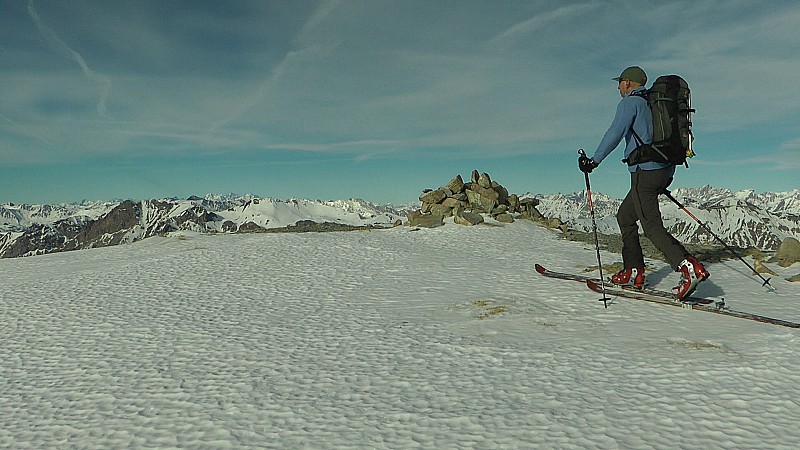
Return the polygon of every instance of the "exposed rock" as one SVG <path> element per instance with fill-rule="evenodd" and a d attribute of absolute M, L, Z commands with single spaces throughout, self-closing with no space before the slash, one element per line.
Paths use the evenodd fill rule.
<path fill-rule="evenodd" d="M 471 189 L 466 190 L 467 195 L 469 204 L 473 210 L 484 212 L 490 212 L 494 209 L 497 204 L 496 199 L 491 198 Z M 492 197 L 496 197 L 496 194 Z"/>
<path fill-rule="evenodd" d="M 508 190 L 497 182 L 492 182 L 492 189 L 498 193 L 498 202 L 501 204 L 508 204 L 508 200 L 509 194 Z"/>
<path fill-rule="evenodd" d="M 514 219 L 512 215 L 507 213 L 503 213 L 498 215 L 494 218 L 499 222 L 504 223 L 513 223 Z"/>
<path fill-rule="evenodd" d="M 420 210 L 410 212 L 408 215 L 408 220 L 407 225 L 415 227 L 432 228 L 444 225 L 443 218 L 442 216 L 429 213 L 424 215 Z"/>
<path fill-rule="evenodd" d="M 174 218 L 174 224 L 179 228 L 183 228 L 187 223 L 198 224 L 204 226 L 208 223 L 222 220 L 222 218 L 216 214 L 205 209 L 199 206 L 195 206 L 186 210 L 182 213 Z"/>
<path fill-rule="evenodd" d="M 787 278 L 787 281 L 794 282 L 800 282 L 800 274 L 798 274 L 791 277 Z"/>
<path fill-rule="evenodd" d="M 445 187 L 453 194 L 461 193 L 464 189 L 465 185 L 461 176 L 462 175 L 458 175 L 450 181 Z"/>
<path fill-rule="evenodd" d="M 484 222 L 484 218 L 479 214 L 472 212 L 458 210 L 454 217 L 455 223 L 463 225 L 471 226 L 479 224 Z"/>
<path fill-rule="evenodd" d="M 489 174 L 473 170 L 469 182 L 464 183 L 461 175 L 457 175 L 444 186 L 437 189 L 427 189 L 419 196 L 422 203 L 420 210 L 410 214 L 408 224 L 412 226 L 419 226 L 420 221 L 432 220 L 438 224 L 438 220 L 423 217 L 427 215 L 444 218 L 453 215 L 456 223 L 471 224 L 479 223 L 478 218 L 483 221 L 481 214 L 486 214 L 503 223 L 513 223 L 516 213 L 524 218 L 541 222 L 545 225 L 555 228 L 566 229 L 566 225 L 559 221 L 550 224 L 535 207 L 540 203 L 537 199 L 531 198 L 520 199 L 518 195 L 509 193 L 507 189 L 497 182 L 492 180 Z M 477 214 L 473 216 L 466 213 Z"/>
<path fill-rule="evenodd" d="M 477 170 L 473 170 L 471 173 L 471 183 L 476 184 L 477 184 L 480 176 L 478 171 Z"/>
<path fill-rule="evenodd" d="M 99 219 L 82 221 L 75 218 L 71 218 L 55 222 L 51 225 L 35 224 L 29 228 L 9 246 L 3 252 L 3 257 L 12 257 L 25 256 L 49 253 L 55 251 L 67 251 L 71 250 L 116 245 L 128 239 L 130 234 L 136 232 L 141 214 L 141 204 L 128 200 L 121 203 Z M 153 229 L 151 235 L 160 231 Z"/>
<path fill-rule="evenodd" d="M 488 174 L 486 173 L 482 173 L 479 177 L 477 183 L 479 185 L 484 188 L 490 189 L 494 186 L 492 186 L 492 181 Z"/>
<path fill-rule="evenodd" d="M 357 226 L 327 221 L 321 223 L 311 220 L 300 220 L 293 225 L 289 225 L 285 227 L 270 228 L 266 229 L 254 230 L 255 231 L 266 233 L 296 233 L 319 232 L 347 231 L 360 230 L 369 230 L 375 228 L 371 225 L 361 226 Z"/>
<path fill-rule="evenodd" d="M 263 229 L 252 221 L 251 222 L 247 222 L 243 224 L 239 227 L 237 231 L 242 232 L 250 232 L 259 231 Z"/>
<path fill-rule="evenodd" d="M 536 221 L 540 221 L 545 219 L 545 218 L 535 207 L 527 210 L 523 210 L 521 214 L 522 218 L 523 218 Z"/>
<path fill-rule="evenodd" d="M 460 192 L 455 194 L 454 194 L 452 198 L 459 201 L 463 202 L 466 204 L 468 202 L 468 198 L 465 192 Z"/>
<path fill-rule="evenodd" d="M 497 203 L 500 203 L 500 193 L 494 189 L 481 186 L 480 184 L 476 185 L 473 184 L 468 187 L 466 192 L 472 191 L 473 192 L 492 200 Z"/>
<path fill-rule="evenodd" d="M 800 261 L 800 241 L 792 237 L 786 237 L 781 243 L 774 257 L 774 258 L 769 261 L 777 261 L 780 267 L 788 267 L 797 262 Z"/>
<path fill-rule="evenodd" d="M 66 236 L 60 232 L 55 227 L 39 224 L 34 224 L 21 236 L 8 245 L 3 253 L 2 257 L 12 257 L 33 255 L 46 253 L 47 249 L 56 248 L 62 248 L 67 240 Z"/>
<path fill-rule="evenodd" d="M 442 189 L 438 189 L 429 192 L 423 193 L 419 198 L 421 202 L 431 204 L 435 204 L 439 203 L 444 200 L 447 196 L 446 192 Z"/>
<path fill-rule="evenodd" d="M 431 206 L 430 210 L 431 214 L 436 215 L 443 217 L 451 217 L 453 210 L 453 208 L 442 204 L 436 204 Z"/>
<path fill-rule="evenodd" d="M 495 216 L 506 213 L 508 212 L 509 208 L 507 204 L 500 204 L 490 212 L 494 216 Z"/>
<path fill-rule="evenodd" d="M 457 199 L 454 197 L 450 197 L 443 200 L 441 204 L 448 207 L 453 208 L 460 207 L 464 208 L 464 207 L 468 206 L 468 202 L 466 200 L 466 194 L 464 194 L 465 201 L 464 199 L 464 201 Z"/>
<path fill-rule="evenodd" d="M 514 213 L 519 211 L 520 209 L 520 202 L 519 198 L 516 194 L 512 194 L 508 196 L 509 212 Z"/>
<path fill-rule="evenodd" d="M 775 276 L 779 275 L 778 274 L 765 265 L 761 260 L 757 259 L 756 259 L 754 264 L 755 274 L 769 274 Z"/>

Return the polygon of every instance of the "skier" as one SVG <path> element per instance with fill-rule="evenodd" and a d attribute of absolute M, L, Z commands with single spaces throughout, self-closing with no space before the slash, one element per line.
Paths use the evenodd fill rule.
<path fill-rule="evenodd" d="M 701 263 L 684 248 L 664 227 L 659 207 L 658 195 L 664 192 L 672 181 L 675 171 L 674 165 L 650 161 L 630 166 L 631 188 L 618 209 L 617 218 L 622 237 L 623 269 L 611 277 L 611 283 L 643 287 L 645 278 L 644 258 L 639 239 L 639 230 L 637 222 L 641 223 L 644 233 L 665 256 L 672 268 L 681 274 L 681 280 L 675 288 L 677 298 L 682 299 L 692 294 L 698 283 L 708 278 L 710 274 Z M 588 174 L 602 162 L 619 144 L 624 136 L 626 142 L 624 154 L 626 160 L 637 147 L 637 142 L 632 137 L 634 131 L 644 144 L 650 143 L 652 139 L 652 113 L 644 96 L 647 79 L 645 72 L 637 65 L 625 69 L 620 76 L 612 79 L 618 82 L 618 90 L 622 98 L 617 107 L 615 117 L 592 157 L 582 155 L 578 161 L 579 169 Z"/>

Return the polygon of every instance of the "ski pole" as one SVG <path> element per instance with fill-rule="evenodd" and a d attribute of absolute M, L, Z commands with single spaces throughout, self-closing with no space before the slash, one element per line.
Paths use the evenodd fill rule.
<path fill-rule="evenodd" d="M 601 288 L 604 297 L 599 300 L 604 302 L 604 307 L 607 308 L 609 299 L 606 295 L 605 284 L 601 260 L 598 235 L 596 222 L 592 199 L 589 174 L 584 171 L 587 196 L 593 228 L 597 260 L 600 273 Z M 582 157 L 586 157 L 586 153 L 583 149 L 579 149 L 578 152 Z"/>
<path fill-rule="evenodd" d="M 769 282 L 770 278 L 765 278 L 751 265 L 740 256 L 736 250 L 729 245 L 716 234 L 703 222 L 692 213 L 681 203 L 671 195 L 670 191 L 665 189 L 663 193 L 674 203 L 682 210 L 686 213 L 695 221 L 718 241 L 730 252 L 747 266 L 755 274 L 763 281 L 762 286 L 768 286 L 768 289 L 772 291 L 776 290 Z"/>

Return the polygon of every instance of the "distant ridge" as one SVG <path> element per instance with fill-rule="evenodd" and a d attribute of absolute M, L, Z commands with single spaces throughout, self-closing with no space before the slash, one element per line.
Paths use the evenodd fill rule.
<path fill-rule="evenodd" d="M 44 205 L 0 205 L 0 258 L 16 257 L 129 243 L 156 235 L 179 231 L 230 233 L 260 231 L 294 226 L 299 223 L 327 223 L 357 227 L 366 226 L 388 226 L 403 216 L 403 211 L 386 205 L 375 205 L 360 199 L 342 200 L 326 202 L 301 199 L 280 200 L 249 195 L 222 195 L 210 194 L 202 198 L 193 196 L 185 200 L 171 199 L 153 199 L 141 201 L 85 202 L 78 204 Z"/>
<path fill-rule="evenodd" d="M 209 194 L 203 197 L 193 196 L 186 199 L 169 198 L 144 200 L 86 201 L 74 204 L 38 205 L 0 205 L 0 257 L 7 258 L 105 246 L 134 242 L 151 236 L 180 231 L 223 233 L 250 232 L 292 227 L 298 224 L 327 223 L 343 226 L 389 226 L 418 206 L 414 204 L 402 206 L 379 205 L 360 199 L 326 201 L 289 198 L 285 200 L 263 198 L 250 194 Z M 733 246 L 744 248 L 753 247 L 774 251 L 785 237 L 800 237 L 800 190 L 775 193 L 758 193 L 753 190 L 735 191 L 706 186 L 699 188 L 676 188 L 672 193 L 717 234 Z M 570 194 L 524 195 L 541 200 L 537 209 L 545 216 L 558 218 L 574 229 L 588 231 L 591 227 L 585 191 Z M 714 238 L 664 197 L 661 205 L 665 226 L 682 242 L 700 244 L 712 242 Z M 621 201 L 595 191 L 593 197 L 599 231 L 606 234 L 618 234 L 615 215 Z"/>
<path fill-rule="evenodd" d="M 784 238 L 800 236 L 800 190 L 776 193 L 758 193 L 753 190 L 732 191 L 708 186 L 697 188 L 677 188 L 672 191 L 673 196 L 685 205 L 717 234 L 731 245 L 743 248 L 755 247 L 766 250 L 775 250 Z M 556 194 L 537 196 L 541 201 L 537 208 L 544 216 L 557 217 L 575 229 L 586 231 L 591 230 L 591 221 L 584 191 L 570 194 Z M 696 244 L 710 243 L 715 239 L 669 200 L 661 196 L 661 209 L 664 223 L 668 230 L 681 241 Z M 606 234 L 619 234 L 615 215 L 621 201 L 593 191 L 593 201 L 598 219 L 598 230 Z"/>

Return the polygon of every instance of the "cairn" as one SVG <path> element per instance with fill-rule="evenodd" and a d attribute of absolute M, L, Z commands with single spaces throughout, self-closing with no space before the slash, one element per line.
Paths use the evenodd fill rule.
<path fill-rule="evenodd" d="M 407 226 L 426 227 L 435 227 L 443 225 L 445 218 L 453 217 L 455 223 L 466 225 L 476 225 L 484 222 L 484 214 L 502 223 L 512 223 L 517 218 L 540 220 L 544 218 L 535 207 L 540 203 L 536 198 L 521 198 L 515 194 L 509 194 L 508 190 L 498 183 L 492 180 L 488 174 L 472 170 L 470 181 L 465 183 L 459 174 L 445 185 L 437 189 L 425 189 L 418 199 L 422 202 L 421 208 L 408 214 Z"/>

